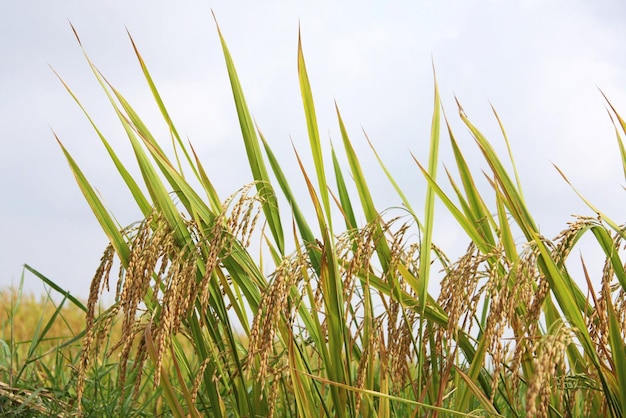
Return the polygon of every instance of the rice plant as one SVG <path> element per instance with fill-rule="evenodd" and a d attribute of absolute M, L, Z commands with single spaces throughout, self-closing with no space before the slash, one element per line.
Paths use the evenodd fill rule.
<path fill-rule="evenodd" d="M 166 412 L 174 416 L 337 416 L 622 416 L 626 402 L 626 353 L 623 348 L 626 326 L 626 274 L 622 260 L 624 229 L 588 202 L 594 216 L 579 216 L 554 239 L 542 236 L 525 202 L 514 161 L 509 171 L 490 143 L 458 104 L 458 114 L 488 165 L 486 190 L 478 190 L 475 172 L 465 158 L 441 106 L 436 80 L 428 162 L 414 161 L 427 182 L 424 208 L 415 211 L 382 160 L 377 158 L 403 205 L 403 210 L 377 208 L 338 107 L 336 113 L 348 165 L 343 167 L 333 148 L 330 162 L 323 159 L 314 103 L 301 41 L 297 51 L 298 76 L 313 165 L 308 169 L 294 150 L 315 216 L 307 218 L 275 154 L 251 117 L 229 48 L 217 28 L 253 182 L 221 200 L 192 146 L 182 141 L 136 44 L 130 39 L 150 91 L 172 136 L 156 139 L 137 112 L 84 55 L 126 133 L 142 176 L 134 178 L 84 109 L 144 218 L 128 228 L 117 224 L 65 146 L 57 138 L 79 186 L 110 242 L 91 285 L 81 354 L 76 365 L 76 413 L 86 413 L 95 395 L 87 390 L 98 360 L 119 352 L 115 381 L 122 396 L 107 413 L 139 413 L 128 405 L 149 401 L 140 397 L 148 383 L 155 388 Z M 432 241 L 436 199 L 467 235 L 467 253 L 453 261 Z M 607 258 L 602 272 L 588 272 L 583 262 L 584 277 L 572 277 L 565 263 L 582 236 L 591 233 Z M 440 142 L 447 140 L 453 150 L 455 170 L 438 174 Z M 116 301 L 105 313 L 96 313 L 99 295 L 115 279 Z M 626 125 L 607 100 L 616 130 L 622 161 L 626 161 L 621 135 Z M 108 344 L 113 319 L 121 318 L 120 336 Z M 443 271 L 439 294 L 429 294 L 430 282 L 438 278 Z M 121 264 L 117 276 L 111 271 L 116 259 Z"/>

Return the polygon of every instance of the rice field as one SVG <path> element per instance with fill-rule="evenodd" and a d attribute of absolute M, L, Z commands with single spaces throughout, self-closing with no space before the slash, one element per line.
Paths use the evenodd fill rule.
<path fill-rule="evenodd" d="M 195 150 L 180 137 L 140 52 L 133 42 L 140 68 L 173 138 L 155 138 L 136 111 L 85 56 L 127 135 L 141 174 L 134 178 L 92 120 L 95 129 L 144 218 L 129 227 L 118 225 L 62 140 L 57 139 L 80 189 L 110 241 L 95 272 L 87 302 L 65 297 L 61 305 L 49 297 L 39 300 L 11 291 L 2 292 L 0 387 L 0 411 L 18 416 L 89 416 L 344 417 L 623 416 L 626 405 L 626 272 L 624 268 L 624 228 L 586 200 L 590 212 L 576 217 L 555 237 L 542 236 L 526 204 L 512 155 L 503 160 L 495 151 L 491 141 L 508 141 L 503 127 L 501 139 L 487 139 L 459 106 L 457 115 L 481 153 L 487 171 L 472 169 L 442 108 L 435 80 L 428 162 L 414 161 L 426 181 L 424 207 L 414 208 L 385 163 L 372 148 L 403 209 L 377 208 L 338 107 L 336 111 L 341 137 L 338 144 L 348 158 L 343 165 L 333 148 L 325 161 L 303 49 L 298 47 L 298 74 L 313 167 L 306 167 L 296 152 L 308 200 L 300 201 L 276 156 L 251 117 L 227 42 L 219 35 L 253 182 L 220 199 Z M 449 213 L 468 241 L 465 253 L 450 260 L 433 239 L 433 224 L 439 210 Z M 601 271 L 588 271 L 576 245 L 589 235 L 607 259 Z M 625 173 L 626 154 L 621 137 L 626 124 L 607 100 Z M 442 176 L 438 151 L 442 142 L 451 147 L 454 158 Z M 29 266 L 25 274 L 35 274 L 62 297 L 65 291 Z M 114 289 L 114 302 L 105 308 L 99 305 L 103 288 Z M 569 272 L 571 253 L 581 271 Z M 477 179 L 487 177 L 487 187 L 479 188 Z M 312 206 L 314 216 L 305 216 L 304 206 Z M 81 108 L 80 99 L 63 83 Z M 428 292 L 438 280 L 438 293 Z"/>

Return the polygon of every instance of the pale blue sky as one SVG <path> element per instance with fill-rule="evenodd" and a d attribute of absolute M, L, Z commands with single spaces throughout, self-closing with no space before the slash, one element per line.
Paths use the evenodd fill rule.
<path fill-rule="evenodd" d="M 488 104 L 495 105 L 509 134 L 529 204 L 545 234 L 552 237 L 565 226 L 571 213 L 590 214 L 551 166 L 554 161 L 586 195 L 618 221 L 623 223 L 624 181 L 613 130 L 598 87 L 626 114 L 626 8 L 618 1 L 549 1 L 343 2 L 339 6 L 328 0 L 307 6 L 285 1 L 214 3 L 198 1 L 0 2 L 0 125 L 2 148 L 0 159 L 0 288 L 19 281 L 22 263 L 28 263 L 74 293 L 85 296 L 106 240 L 78 189 L 50 129 L 60 137 L 123 225 L 139 219 L 91 127 L 47 65 L 54 67 L 77 94 L 106 136 L 133 163 L 122 131 L 81 54 L 67 21 L 72 21 L 93 61 L 164 139 L 168 138 L 138 67 L 124 27 L 131 32 L 162 93 L 179 131 L 193 142 L 223 198 L 250 180 L 221 51 L 210 10 L 212 6 L 232 53 L 253 115 L 296 183 L 300 181 L 290 142 L 306 155 L 307 140 L 296 75 L 297 30 L 300 22 L 307 64 L 317 106 L 320 131 L 326 142 L 339 139 L 333 101 L 337 100 L 381 208 L 400 204 L 375 162 L 362 133 L 363 128 L 417 207 L 421 204 L 424 183 L 408 152 L 425 162 L 432 109 L 433 80 L 431 62 L 434 58 L 444 107 L 475 169 L 484 168 L 469 136 L 456 117 L 455 94 L 474 123 L 503 151 L 501 138 Z M 435 233 L 443 248 L 465 247 L 466 238 L 443 221 Z M 446 145 L 442 145 L 441 164 L 454 165 Z M 29 288 L 40 288 L 35 278 L 28 276 Z"/>

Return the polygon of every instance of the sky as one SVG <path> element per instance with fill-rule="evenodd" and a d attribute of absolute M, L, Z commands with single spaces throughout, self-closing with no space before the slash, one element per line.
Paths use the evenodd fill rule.
<path fill-rule="evenodd" d="M 53 71 L 59 73 L 130 168 L 134 161 L 122 128 L 89 68 L 69 24 L 75 28 L 88 55 L 105 76 L 123 94 L 164 142 L 170 141 L 142 75 L 127 34 L 128 30 L 147 64 L 180 133 L 192 142 L 223 199 L 251 180 L 212 11 L 216 17 L 234 60 L 251 112 L 291 179 L 301 181 L 292 146 L 306 157 L 308 142 L 297 77 L 297 42 L 299 29 L 318 114 L 319 130 L 326 145 L 341 142 L 333 103 L 337 102 L 380 209 L 402 204 L 385 178 L 367 144 L 364 130 L 416 208 L 422 207 L 425 183 L 410 154 L 426 163 L 433 105 L 434 66 L 444 109 L 473 169 L 486 168 L 457 114 L 455 96 L 467 114 L 504 157 L 506 149 L 490 106 L 494 105 L 506 128 L 528 203 L 545 236 L 552 237 L 565 227 L 572 214 L 593 215 L 552 167 L 555 163 L 581 192 L 617 222 L 624 223 L 624 177 L 614 132 L 600 89 L 626 115 L 626 12 L 620 1 L 538 0 L 518 1 L 394 1 L 292 2 L 118 1 L 97 2 L 0 0 L 0 191 L 0 289 L 19 284 L 23 264 L 30 265 L 73 294 L 85 297 L 107 241 L 77 186 L 54 135 L 63 142 L 123 226 L 141 219 L 91 126 Z M 435 241 L 444 248 L 464 248 L 469 240 L 442 215 L 435 229 Z M 440 167 L 455 165 L 443 136 Z M 42 291 L 40 280 L 26 273 L 26 290 Z M 588 257 L 601 260 L 593 248 Z"/>

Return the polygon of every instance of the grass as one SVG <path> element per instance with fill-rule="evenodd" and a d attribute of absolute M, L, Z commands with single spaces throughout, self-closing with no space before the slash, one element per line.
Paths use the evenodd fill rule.
<path fill-rule="evenodd" d="M 298 46 L 298 72 L 313 166 L 306 168 L 295 151 L 309 201 L 299 200 L 267 141 L 253 121 L 226 42 L 218 29 L 253 182 L 221 200 L 193 148 L 182 141 L 135 43 L 131 41 L 147 84 L 170 132 L 171 150 L 153 135 L 138 113 L 85 56 L 128 137 L 141 175 L 134 178 L 68 86 L 64 85 L 88 117 L 144 218 L 129 228 L 117 224 L 63 143 L 57 138 L 80 188 L 110 242 L 93 279 L 87 305 L 66 298 L 76 311 L 86 311 L 84 323 L 69 320 L 70 313 L 57 304 L 34 327 L 34 336 L 9 333 L 0 396 L 6 410 L 110 416 L 356 416 L 622 416 L 626 406 L 626 276 L 623 259 L 623 228 L 587 201 L 593 216 L 577 216 L 554 239 L 542 236 L 526 204 L 514 161 L 504 162 L 458 104 L 458 113 L 489 169 L 483 173 L 472 170 L 442 110 L 436 80 L 428 162 L 414 161 L 426 180 L 424 207 L 415 211 L 382 160 L 378 160 L 404 206 L 397 210 L 377 208 L 338 107 L 336 111 L 341 134 L 340 144 L 348 160 L 344 167 L 333 149 L 330 162 L 324 159 L 301 41 Z M 445 209 L 467 236 L 467 252 L 451 261 L 433 240 L 434 219 Z M 568 258 L 584 235 L 591 235 L 607 257 L 602 272 L 588 272 L 584 262 Z M 114 305 L 103 311 L 98 310 L 101 288 L 116 279 Z M 626 157 L 621 137 L 626 125 L 607 99 L 623 161 Z M 454 153 L 453 169 L 440 173 L 439 147 L 447 143 Z M 60 322 L 69 324 L 65 337 L 55 336 L 53 350 L 41 332 Z M 6 325 L 14 331 L 20 309 L 9 309 Z M 567 267 L 573 262 L 582 263 L 581 277 L 574 277 Z M 438 295 L 427 292 L 440 273 L 442 277 Z M 475 176 L 487 176 L 487 187 L 479 190 Z M 110 277 L 114 263 L 122 265 L 117 277 Z M 304 217 L 304 204 L 313 208 L 313 216 Z"/>
<path fill-rule="evenodd" d="M 77 357 L 80 353 L 79 335 L 85 324 L 83 311 L 54 303 L 51 298 L 36 299 L 32 296 L 22 296 L 21 287 L 17 289 L 7 289 L 0 292 L 0 302 L 3 307 L 0 317 L 0 411 L 4 414 L 11 411 L 20 416 L 29 416 L 29 412 L 38 413 L 50 412 L 50 415 L 63 411 L 63 402 L 55 402 L 58 395 L 68 391 L 68 379 L 72 375 L 64 371 L 62 365 L 67 361 Z"/>

